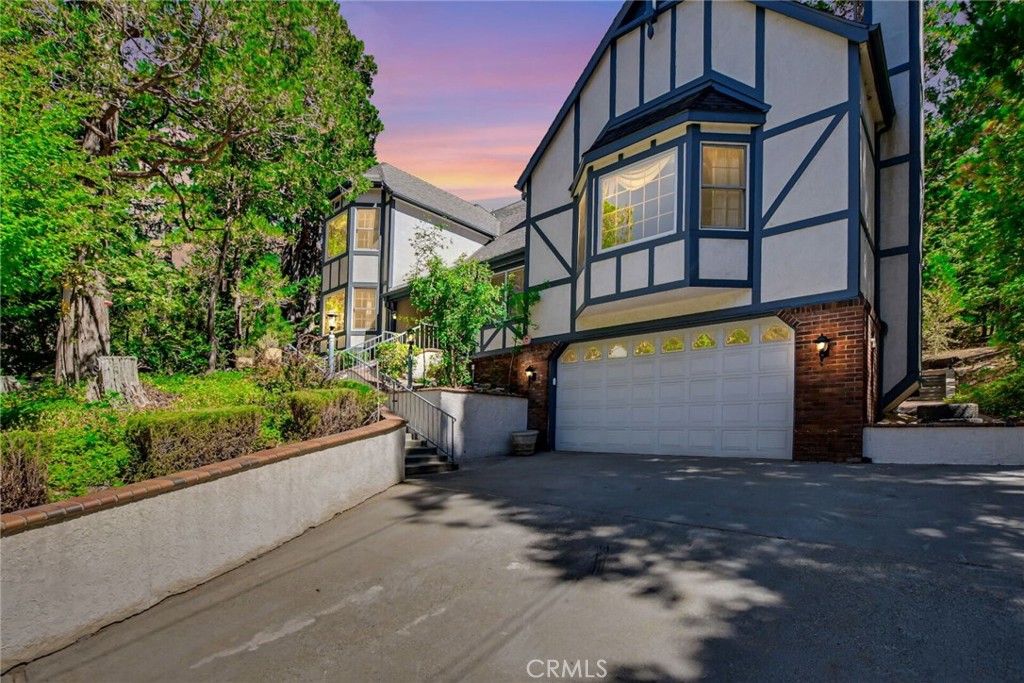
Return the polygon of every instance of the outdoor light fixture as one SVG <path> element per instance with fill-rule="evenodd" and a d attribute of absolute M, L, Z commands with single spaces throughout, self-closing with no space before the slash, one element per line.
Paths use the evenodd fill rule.
<path fill-rule="evenodd" d="M 531 383 L 535 380 L 536 372 L 533 366 L 526 367 L 525 373 L 527 378 L 528 383 Z"/>
<path fill-rule="evenodd" d="M 829 356 L 831 340 L 823 333 L 814 340 L 818 351 L 820 365 L 824 365 L 824 360 Z"/>
<path fill-rule="evenodd" d="M 337 325 L 337 312 L 332 310 L 327 313 L 327 318 L 328 328 L 332 335 Z"/>

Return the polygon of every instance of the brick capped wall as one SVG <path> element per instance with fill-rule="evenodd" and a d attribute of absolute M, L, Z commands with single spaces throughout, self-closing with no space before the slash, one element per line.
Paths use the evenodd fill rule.
<path fill-rule="evenodd" d="M 878 392 L 877 340 L 878 326 L 866 302 L 859 299 L 845 302 L 834 302 L 777 311 L 777 315 L 795 328 L 794 460 L 840 461 L 859 460 L 862 455 L 862 427 L 874 421 Z M 831 339 L 830 355 L 821 366 L 814 341 L 822 332 Z"/>
<path fill-rule="evenodd" d="M 474 361 L 474 375 L 476 383 L 488 383 L 496 387 L 506 388 L 512 393 L 528 397 L 528 428 L 539 430 L 538 448 L 552 448 L 547 439 L 548 413 L 548 384 L 549 380 L 548 359 L 558 346 L 552 343 L 527 346 L 513 358 L 512 353 L 479 358 Z M 525 373 L 526 368 L 532 366 L 537 374 L 532 382 L 528 383 Z M 512 364 L 510 384 L 510 361 Z"/>

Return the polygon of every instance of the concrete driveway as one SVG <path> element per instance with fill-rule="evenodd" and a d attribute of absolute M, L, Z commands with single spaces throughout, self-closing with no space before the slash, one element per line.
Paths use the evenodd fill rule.
<path fill-rule="evenodd" d="M 529 681 L 533 680 L 734 681 L 1024 681 L 1024 471 L 996 468 L 808 464 L 616 455 L 541 454 L 532 458 L 495 460 L 455 473 L 400 485 L 259 559 L 4 677 L 24 681 Z"/>

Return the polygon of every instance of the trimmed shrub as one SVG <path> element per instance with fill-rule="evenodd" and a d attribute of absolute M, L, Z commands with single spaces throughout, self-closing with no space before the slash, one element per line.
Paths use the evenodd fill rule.
<path fill-rule="evenodd" d="M 52 448 L 52 440 L 48 435 L 25 431 L 13 431 L 0 434 L 0 512 L 6 513 L 48 503 L 46 461 Z"/>
<path fill-rule="evenodd" d="M 126 438 L 134 458 L 125 480 L 139 481 L 238 457 L 255 451 L 261 442 L 264 412 L 259 406 L 237 406 L 233 407 L 177 412 L 157 412 L 137 415 L 129 419 L 126 429 Z"/>
<path fill-rule="evenodd" d="M 286 432 L 290 440 L 303 440 L 317 438 L 361 427 L 374 421 L 380 401 L 380 393 L 367 385 L 355 382 L 344 382 L 342 386 L 325 389 L 300 391 L 287 394 L 285 398 L 291 415 L 291 419 Z"/>

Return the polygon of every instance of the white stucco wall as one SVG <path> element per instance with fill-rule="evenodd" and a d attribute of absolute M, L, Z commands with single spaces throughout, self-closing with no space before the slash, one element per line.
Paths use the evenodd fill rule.
<path fill-rule="evenodd" d="M 46 526 L 38 527 L 0 539 L 0 553 L 3 559 L 0 632 L 2 669 L 57 650 L 104 626 L 144 610 L 168 596 L 192 588 L 275 547 L 404 479 L 404 435 L 401 420 L 390 420 L 385 433 L 284 460 Z"/>
<path fill-rule="evenodd" d="M 511 451 L 510 433 L 527 429 L 527 399 L 523 397 L 439 389 L 427 389 L 419 392 L 423 397 L 455 418 L 455 440 L 456 462 L 462 462 L 500 455 L 508 455 Z"/>
<path fill-rule="evenodd" d="M 846 221 L 838 221 L 822 225 L 775 235 L 765 234 L 762 245 L 762 269 L 761 273 L 762 301 L 773 301 L 843 290 L 847 284 L 848 225 Z"/>
<path fill-rule="evenodd" d="M 640 29 L 635 29 L 616 40 L 616 63 L 617 69 L 615 87 L 615 110 L 617 117 L 639 106 L 640 102 L 639 84 L 640 44 Z"/>
<path fill-rule="evenodd" d="M 447 228 L 446 222 L 440 217 L 432 215 L 399 201 L 393 213 L 393 240 L 391 270 L 391 288 L 394 289 L 407 282 L 415 264 L 415 257 L 413 249 L 413 243 L 416 231 L 426 226 L 438 225 Z M 487 238 L 481 237 L 475 240 L 447 229 L 443 234 L 447 241 L 440 253 L 447 263 L 453 263 L 461 255 L 470 255 L 479 249 Z"/>
<path fill-rule="evenodd" d="M 716 71 L 724 74 L 748 85 L 754 88 L 756 79 L 756 6 L 745 2 L 717 2 L 712 5 L 712 68 Z"/>
<path fill-rule="evenodd" d="M 684 2 L 674 8 L 677 23 L 676 44 L 676 80 L 677 86 L 681 86 L 702 76 L 704 71 L 703 58 L 703 19 L 704 7 L 702 2 Z"/>
<path fill-rule="evenodd" d="M 876 463 L 911 464 L 987 465 L 1024 466 L 1024 427 L 977 427 L 958 425 L 954 426 L 925 426 L 869 427 L 864 429 L 864 455 Z"/>

